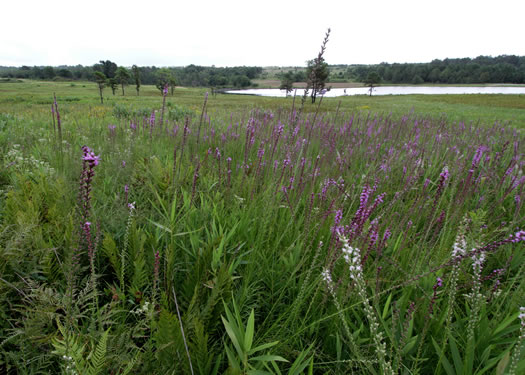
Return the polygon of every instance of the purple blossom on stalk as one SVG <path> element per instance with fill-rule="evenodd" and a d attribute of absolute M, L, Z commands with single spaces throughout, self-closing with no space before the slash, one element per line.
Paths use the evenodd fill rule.
<path fill-rule="evenodd" d="M 449 176 L 450 176 L 449 171 L 447 166 L 445 166 L 440 174 L 440 182 L 444 183 L 444 182 L 448 180 Z"/>
<path fill-rule="evenodd" d="M 164 97 L 167 96 L 168 92 L 168 84 L 166 84 L 163 89 L 163 95 Z"/>
<path fill-rule="evenodd" d="M 82 158 L 83 163 L 80 181 L 79 197 L 78 202 L 79 200 L 80 211 L 82 226 L 84 226 L 84 224 L 87 220 L 91 206 L 90 202 L 91 200 L 90 194 L 91 190 L 91 186 L 94 175 L 94 168 L 99 164 L 100 156 L 96 156 L 90 148 L 86 146 L 82 146 L 83 155 Z"/>
<path fill-rule="evenodd" d="M 384 233 L 382 241 L 383 243 L 387 241 L 390 237 L 392 233 L 391 233 L 390 229 L 387 228 Z"/>
<path fill-rule="evenodd" d="M 511 240 L 511 242 L 515 243 L 523 241 L 525 241 L 525 230 L 521 230 L 517 232 L 516 232 Z"/>
<path fill-rule="evenodd" d="M 480 164 L 483 153 L 486 149 L 486 147 L 482 145 L 480 145 L 476 151 L 476 152 L 473 158 L 470 171 L 472 173 L 476 167 Z"/>
<path fill-rule="evenodd" d="M 257 154 L 259 159 L 262 159 L 263 155 L 264 157 L 265 149 L 263 145 L 261 145 L 261 147 L 259 149 Z"/>
<path fill-rule="evenodd" d="M 433 287 L 433 295 L 430 302 L 429 307 L 429 316 L 433 314 L 434 306 L 435 303 L 437 299 L 437 292 L 438 288 L 441 288 L 443 284 L 443 280 L 439 277 L 437 277 L 436 280 L 436 282 Z"/>

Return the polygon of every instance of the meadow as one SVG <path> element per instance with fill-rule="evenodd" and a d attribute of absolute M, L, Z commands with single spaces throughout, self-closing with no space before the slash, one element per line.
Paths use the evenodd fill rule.
<path fill-rule="evenodd" d="M 0 372 L 10 374 L 442 374 L 525 374 L 525 260 L 524 177 L 525 153 L 525 104 L 522 96 L 486 95 L 379 97 L 347 97 L 302 104 L 300 98 L 268 98 L 207 94 L 205 89 L 176 88 L 173 95 L 163 95 L 153 87 L 144 86 L 137 97 L 133 86 L 127 86 L 125 96 L 105 88 L 103 106 L 93 83 L 39 82 L 0 82 Z"/>

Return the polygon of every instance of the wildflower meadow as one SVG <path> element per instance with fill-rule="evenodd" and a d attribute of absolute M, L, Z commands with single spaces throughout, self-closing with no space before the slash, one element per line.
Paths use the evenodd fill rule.
<path fill-rule="evenodd" d="M 92 99 L 70 100 L 52 92 L 0 112 L 0 373 L 13 374 L 434 374 L 525 374 L 525 174 L 525 135 L 515 123 L 463 121 L 417 111 L 358 111 L 321 97 L 314 105 L 291 97 L 270 108 L 256 105 L 209 109 L 216 99 L 201 91 L 196 105 L 181 104 L 168 91 L 100 105 L 95 89 Z"/>

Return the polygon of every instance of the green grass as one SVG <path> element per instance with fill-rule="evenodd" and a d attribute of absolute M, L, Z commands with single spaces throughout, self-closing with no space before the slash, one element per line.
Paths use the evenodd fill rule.
<path fill-rule="evenodd" d="M 342 112 L 368 112 L 400 115 L 410 111 L 434 117 L 444 117 L 449 121 L 464 121 L 489 126 L 496 122 L 507 123 L 516 128 L 525 128 L 525 95 L 400 95 L 398 96 L 379 96 L 375 97 L 361 96 L 334 98 L 324 98 L 322 109 L 326 112 L 335 112 L 339 105 Z M 36 113 L 44 119 L 52 102 L 52 93 L 55 91 L 65 114 L 85 111 L 99 105 L 98 89 L 94 83 L 83 83 L 75 82 L 73 87 L 68 82 L 26 82 L 22 83 L 0 83 L 0 111 L 4 113 L 15 113 L 19 115 L 27 112 Z M 292 98 L 268 98 L 240 95 L 228 95 L 220 94 L 214 97 L 210 96 L 208 102 L 208 108 L 210 112 L 238 111 L 247 108 L 256 107 L 275 110 L 292 108 Z M 119 89 L 114 97 L 109 88 L 104 89 L 105 108 L 118 104 L 128 106 L 152 107 L 159 104 L 160 92 L 152 86 L 142 86 L 141 96 L 137 98 L 134 86 L 126 86 L 126 96 L 122 97 Z M 210 90 L 200 88 L 176 88 L 174 96 L 168 96 L 168 101 L 197 111 L 201 109 L 204 93 Z M 306 103 L 305 111 L 314 112 L 317 106 Z M 296 100 L 296 107 L 300 105 L 300 100 Z"/>

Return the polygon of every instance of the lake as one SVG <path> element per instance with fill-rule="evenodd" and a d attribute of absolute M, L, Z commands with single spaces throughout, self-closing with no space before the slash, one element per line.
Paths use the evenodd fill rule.
<path fill-rule="evenodd" d="M 373 95 L 401 95 L 422 94 L 427 95 L 450 94 L 525 94 L 525 86 L 429 86 L 380 86 L 373 89 Z M 253 95 L 271 97 L 286 97 L 286 91 L 278 89 L 247 89 L 245 90 L 230 90 L 225 92 L 229 94 L 234 94 Z M 358 95 L 368 95 L 369 91 L 368 87 L 355 87 L 351 88 L 334 88 L 326 92 L 324 96 L 329 97 L 349 96 Z M 297 97 L 303 96 L 304 89 L 297 89 Z M 293 96 L 293 92 L 289 95 Z"/>

